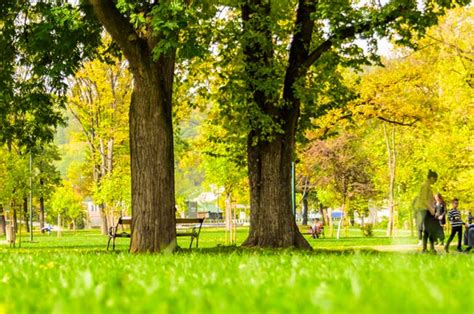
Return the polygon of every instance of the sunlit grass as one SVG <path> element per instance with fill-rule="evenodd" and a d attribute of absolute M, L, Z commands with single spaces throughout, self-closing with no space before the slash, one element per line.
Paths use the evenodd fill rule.
<path fill-rule="evenodd" d="M 417 253 L 377 252 L 371 246 L 390 245 L 394 240 L 381 236 L 383 231 L 375 233 L 380 237 L 368 238 L 357 237 L 356 230 L 346 238 L 309 239 L 316 252 L 298 252 L 290 250 L 252 250 L 225 245 L 224 231 L 220 229 L 204 229 L 201 236 L 199 249 L 184 249 L 175 254 L 153 255 L 132 255 L 127 252 L 129 239 L 118 239 L 117 252 L 106 252 L 106 238 L 95 231 L 64 232 L 61 238 L 51 235 L 35 235 L 36 243 L 29 243 L 25 237 L 21 248 L 10 249 L 3 245 L 0 249 L 0 313 L 48 312 L 59 313 L 145 312 L 150 313 L 245 313 L 249 312 L 268 313 L 342 313 L 420 313 L 433 312 L 456 313 L 469 311 L 474 290 L 472 283 L 474 254 L 453 254 L 425 255 Z M 417 240 L 407 235 L 394 242 L 414 244 Z M 248 230 L 240 229 L 236 237 L 239 243 L 244 240 Z M 179 239 L 180 247 L 187 248 L 190 239 Z"/>

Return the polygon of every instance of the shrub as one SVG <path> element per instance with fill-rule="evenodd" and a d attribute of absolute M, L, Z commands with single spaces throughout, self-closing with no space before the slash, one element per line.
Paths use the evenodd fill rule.
<path fill-rule="evenodd" d="M 373 235 L 373 228 L 372 224 L 366 224 L 362 226 L 361 225 L 361 230 L 363 235 L 366 237 L 372 237 Z"/>

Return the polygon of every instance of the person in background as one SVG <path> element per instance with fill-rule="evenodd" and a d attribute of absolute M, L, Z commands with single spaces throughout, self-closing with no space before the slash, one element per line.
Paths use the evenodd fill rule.
<path fill-rule="evenodd" d="M 310 228 L 310 233 L 313 238 L 319 238 L 323 231 L 323 225 L 319 218 L 316 218 L 312 220 L 312 224 Z"/>
<path fill-rule="evenodd" d="M 466 252 L 466 253 L 470 251 L 474 245 L 474 223 L 471 223 L 466 225 L 466 228 L 464 236 L 464 244 L 468 247 L 463 251 Z"/>
<path fill-rule="evenodd" d="M 420 190 L 419 194 L 417 198 L 416 205 L 417 211 L 419 211 L 423 222 L 423 227 L 422 252 L 427 252 L 427 243 L 429 238 L 430 244 L 430 248 L 435 254 L 434 243 L 437 237 L 437 232 L 441 227 L 438 220 L 435 218 L 435 214 L 434 199 L 432 190 L 431 185 L 437 181 L 438 177 L 437 173 L 431 170 L 428 171 L 427 180 L 423 184 Z"/>
<path fill-rule="evenodd" d="M 435 218 L 437 218 L 442 228 L 442 235 L 440 239 L 441 245 L 443 245 L 444 239 L 444 227 L 446 223 L 446 204 L 441 194 L 436 192 L 435 197 Z"/>
<path fill-rule="evenodd" d="M 451 242 L 456 234 L 458 235 L 458 242 L 457 249 L 460 253 L 462 250 L 462 246 L 461 242 L 462 236 L 462 227 L 464 223 L 463 222 L 461 218 L 461 214 L 458 208 L 459 201 L 455 198 L 452 202 L 452 208 L 448 213 L 448 219 L 451 225 L 451 233 L 446 244 L 445 249 L 446 253 L 450 252 L 449 251 L 449 246 Z"/>

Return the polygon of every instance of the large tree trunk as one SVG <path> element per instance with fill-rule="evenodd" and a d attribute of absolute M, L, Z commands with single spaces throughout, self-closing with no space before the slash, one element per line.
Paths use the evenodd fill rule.
<path fill-rule="evenodd" d="M 174 163 L 171 100 L 171 89 L 163 90 L 158 78 L 159 72 L 149 71 L 149 77 L 135 81 L 135 87 L 132 97 L 130 112 L 131 171 L 132 175 L 132 229 L 131 252 L 156 252 L 168 249 L 173 250 L 176 243 L 174 187 Z M 168 68 L 172 64 L 166 64 Z M 172 76 L 167 79 L 172 80 Z"/>
<path fill-rule="evenodd" d="M 272 31 L 267 21 L 271 11 L 271 2 L 259 0 L 247 0 L 242 7 L 242 16 L 244 33 L 257 33 L 259 39 L 243 37 L 243 46 L 248 77 L 247 89 L 253 100 L 264 113 L 277 124 L 281 126 L 282 133 L 272 133 L 269 139 L 264 126 L 258 126 L 249 133 L 247 146 L 251 204 L 250 227 L 249 236 L 243 245 L 249 246 L 272 247 L 291 247 L 311 249 L 309 244 L 299 231 L 291 209 L 291 162 L 294 156 L 296 124 L 299 116 L 300 101 L 295 92 L 295 83 L 306 75 L 308 69 L 302 65 L 307 58 L 314 22 L 310 17 L 315 8 L 314 3 L 300 0 L 284 83 L 283 95 L 281 100 L 279 93 L 270 94 L 262 90 L 275 79 L 273 71 L 274 63 L 274 56 Z M 261 71 L 266 68 L 271 71 Z"/>
<path fill-rule="evenodd" d="M 269 143 L 261 143 L 255 146 L 249 144 L 248 149 L 249 178 L 251 195 L 250 206 L 251 204 L 250 227 L 249 236 L 243 244 L 245 246 L 272 247 L 292 247 L 310 249 L 312 248 L 301 234 L 296 224 L 295 218 L 291 210 L 291 159 L 292 151 L 288 140 L 281 136 L 279 138 Z"/>
<path fill-rule="evenodd" d="M 173 250 L 176 244 L 174 174 L 173 130 L 172 123 L 172 96 L 176 48 L 169 48 L 158 57 L 153 55 L 153 49 L 158 45 L 160 40 L 177 40 L 177 34 L 159 34 L 150 26 L 137 32 L 128 17 L 121 14 L 112 0 L 89 0 L 97 17 L 120 47 L 128 61 L 134 78 L 134 89 L 132 95 L 130 110 L 130 135 L 132 206 L 132 236 L 130 246 L 130 252 L 157 252 L 169 249 Z M 154 5 L 168 5 L 159 3 Z"/>

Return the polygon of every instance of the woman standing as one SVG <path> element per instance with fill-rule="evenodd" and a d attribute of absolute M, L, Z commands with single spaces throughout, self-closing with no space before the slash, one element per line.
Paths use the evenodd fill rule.
<path fill-rule="evenodd" d="M 420 190 L 416 203 L 416 207 L 420 214 L 422 219 L 424 228 L 423 235 L 422 243 L 423 247 L 422 252 L 426 252 L 428 239 L 430 240 L 430 247 L 433 252 L 436 252 L 434 248 L 434 243 L 437 237 L 437 233 L 440 228 L 439 221 L 435 218 L 435 214 L 434 199 L 432 190 L 431 185 L 437 181 L 438 177 L 437 173 L 429 169 L 427 179 L 423 184 Z"/>

